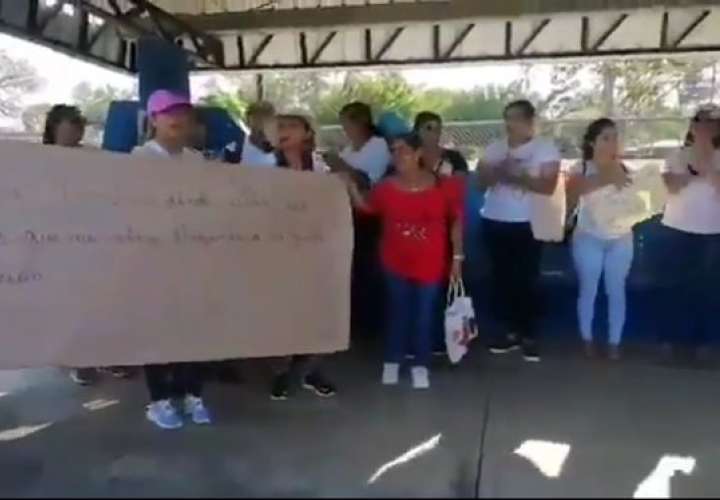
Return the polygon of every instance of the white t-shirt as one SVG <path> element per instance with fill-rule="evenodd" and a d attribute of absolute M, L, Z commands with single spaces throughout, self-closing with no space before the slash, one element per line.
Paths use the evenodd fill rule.
<path fill-rule="evenodd" d="M 131 153 L 132 155 L 149 156 L 172 158 L 176 157 L 185 160 L 204 160 L 202 154 L 187 148 L 184 148 L 180 154 L 176 155 L 171 155 L 165 148 L 155 141 L 151 140 L 140 146 L 136 146 Z"/>
<path fill-rule="evenodd" d="M 516 148 L 510 149 L 506 139 L 491 143 L 485 150 L 485 162 L 491 167 L 511 157 L 516 161 L 519 168 L 526 171 L 533 177 L 539 177 L 541 173 L 541 166 L 547 163 L 561 161 L 560 150 L 550 141 L 536 136 L 530 141 Z M 487 190 L 484 205 L 481 211 L 482 218 L 504 222 L 530 222 L 531 202 L 529 193 L 511 186 L 499 184 Z"/>
<path fill-rule="evenodd" d="M 269 166 L 271 167 L 276 165 L 275 152 L 265 152 L 253 144 L 250 140 L 248 134 L 245 138 L 242 153 L 241 164 L 254 167 L 264 167 Z"/>
<path fill-rule="evenodd" d="M 358 150 L 353 149 L 352 145 L 349 145 L 341 152 L 340 157 L 347 163 L 354 168 L 365 172 L 373 183 L 378 182 L 386 172 L 391 162 L 391 155 L 386 140 L 378 136 L 374 136 Z"/>
<path fill-rule="evenodd" d="M 720 234 L 720 194 L 706 178 L 693 176 L 689 184 L 677 194 L 668 194 L 662 223 L 666 226 L 686 232 L 700 234 Z M 688 148 L 682 148 L 670 154 L 663 168 L 663 173 L 685 174 L 689 173 L 688 165 L 692 165 L 692 150 Z M 716 151 L 713 160 L 715 169 L 720 171 L 720 152 Z"/>
<path fill-rule="evenodd" d="M 587 233 L 601 239 L 614 239 L 619 238 L 631 233 L 631 230 L 627 231 L 614 231 L 597 223 L 588 206 L 590 204 L 607 203 L 611 202 L 613 191 L 618 189 L 614 186 L 604 186 L 604 187 L 581 196 L 578 202 L 578 214 L 576 230 Z M 582 161 L 570 167 L 568 171 L 569 175 L 583 175 L 586 177 L 596 175 L 598 171 L 597 167 L 593 161 L 582 162 Z"/>

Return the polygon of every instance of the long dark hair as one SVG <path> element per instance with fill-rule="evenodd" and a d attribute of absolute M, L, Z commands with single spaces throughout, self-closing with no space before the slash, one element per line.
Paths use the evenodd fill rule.
<path fill-rule="evenodd" d="M 608 118 L 601 118 L 590 123 L 585 132 L 582 139 L 582 158 L 584 162 L 592 160 L 594 156 L 594 144 L 598 136 L 607 128 L 617 128 L 616 123 L 612 120 Z"/>
<path fill-rule="evenodd" d="M 316 147 L 316 133 L 309 119 L 303 115 L 295 114 L 283 114 L 276 117 L 277 120 L 289 120 L 296 121 L 302 124 L 306 132 L 310 134 L 309 138 L 306 142 L 303 150 L 302 161 L 302 169 L 308 171 L 313 170 L 313 152 Z M 277 147 L 275 151 L 276 160 L 279 167 L 289 167 L 289 163 L 284 153 Z"/>
<path fill-rule="evenodd" d="M 59 124 L 65 121 L 68 121 L 77 127 L 84 128 L 86 124 L 86 121 L 78 107 L 62 104 L 52 106 L 47 115 L 42 140 L 43 144 L 53 145 L 57 143 L 56 136 L 56 130 Z"/>

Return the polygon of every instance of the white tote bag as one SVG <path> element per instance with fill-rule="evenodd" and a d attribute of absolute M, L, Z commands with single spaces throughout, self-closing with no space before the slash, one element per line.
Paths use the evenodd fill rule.
<path fill-rule="evenodd" d="M 451 282 L 448 290 L 447 305 L 445 312 L 445 337 L 447 350 L 450 361 L 454 364 L 458 363 L 468 351 L 468 347 L 471 341 L 478 336 L 478 333 L 475 314 L 471 299 L 466 294 L 464 284 L 462 280 L 458 280 Z"/>

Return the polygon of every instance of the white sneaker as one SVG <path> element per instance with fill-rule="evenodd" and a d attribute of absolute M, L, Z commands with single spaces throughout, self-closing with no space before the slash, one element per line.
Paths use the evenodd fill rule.
<path fill-rule="evenodd" d="M 399 375 L 400 365 L 397 363 L 385 363 L 383 368 L 382 381 L 382 385 L 395 385 L 399 383 Z"/>
<path fill-rule="evenodd" d="M 187 395 L 184 401 L 184 413 L 192 419 L 193 423 L 200 425 L 208 425 L 212 423 L 209 411 L 206 408 L 202 399 L 191 395 Z"/>
<path fill-rule="evenodd" d="M 429 376 L 429 372 L 427 368 L 420 366 L 416 366 L 411 369 L 412 384 L 414 389 L 429 389 L 430 385 Z"/>
<path fill-rule="evenodd" d="M 178 429 L 183 427 L 183 422 L 173 405 L 169 400 L 162 400 L 148 404 L 146 415 L 148 419 L 162 429 L 169 430 Z"/>

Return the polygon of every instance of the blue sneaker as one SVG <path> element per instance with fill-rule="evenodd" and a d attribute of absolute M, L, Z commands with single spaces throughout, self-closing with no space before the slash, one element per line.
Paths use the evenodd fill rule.
<path fill-rule="evenodd" d="M 210 414 L 204 404 L 202 399 L 191 395 L 187 395 L 184 401 L 184 411 L 185 415 L 191 417 L 192 422 L 198 425 L 208 425 L 212 423 Z"/>
<path fill-rule="evenodd" d="M 169 400 L 162 400 L 148 404 L 146 415 L 148 419 L 162 429 L 169 430 L 179 429 L 179 428 L 183 427 L 183 422 L 173 405 Z"/>

